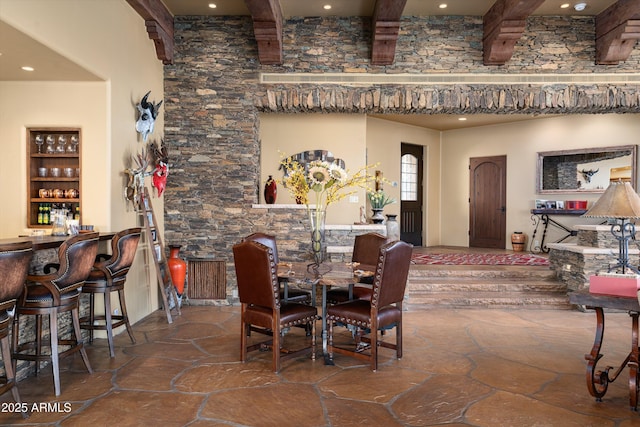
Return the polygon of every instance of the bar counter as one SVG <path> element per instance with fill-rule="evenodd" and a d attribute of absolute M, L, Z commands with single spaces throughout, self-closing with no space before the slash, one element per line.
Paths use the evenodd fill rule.
<path fill-rule="evenodd" d="M 43 236 L 22 236 L 15 238 L 0 239 L 0 244 L 9 244 L 30 241 L 33 245 L 33 250 L 54 249 L 60 246 L 61 243 L 71 236 L 59 236 L 45 235 Z M 116 232 L 99 232 L 99 241 L 107 241 L 112 239 Z"/>

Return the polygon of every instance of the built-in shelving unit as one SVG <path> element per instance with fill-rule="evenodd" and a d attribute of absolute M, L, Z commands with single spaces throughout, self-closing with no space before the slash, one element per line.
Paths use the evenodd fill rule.
<path fill-rule="evenodd" d="M 80 176 L 81 172 L 81 130 L 77 128 L 65 128 L 40 127 L 27 129 L 27 226 L 31 228 L 46 228 L 51 227 L 50 213 L 52 209 L 67 209 L 71 217 L 80 220 L 82 193 Z"/>

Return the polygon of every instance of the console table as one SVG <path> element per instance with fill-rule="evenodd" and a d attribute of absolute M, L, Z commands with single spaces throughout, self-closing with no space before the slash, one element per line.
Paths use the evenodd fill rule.
<path fill-rule="evenodd" d="M 570 293 L 569 299 L 572 304 L 583 305 L 590 309 L 595 310 L 597 319 L 596 333 L 594 343 L 590 353 L 584 356 L 587 361 L 586 378 L 587 387 L 590 394 L 600 401 L 607 391 L 608 385 L 616 380 L 625 367 L 629 365 L 629 380 L 630 408 L 636 411 L 638 402 L 638 380 L 640 357 L 639 343 L 638 317 L 640 313 L 640 305 L 637 298 L 622 297 L 592 294 L 587 289 Z M 604 309 L 615 309 L 628 311 L 632 319 L 631 348 L 630 353 L 615 372 L 610 376 L 610 372 L 615 368 L 608 366 L 603 370 L 596 370 L 596 366 L 602 355 L 600 351 L 604 337 L 605 323 Z"/>
<path fill-rule="evenodd" d="M 553 243 L 560 243 L 570 237 L 577 235 L 577 230 L 572 229 L 556 220 L 550 217 L 553 215 L 580 216 L 587 212 L 587 210 L 577 209 L 531 209 L 531 218 L 534 225 L 534 229 L 531 242 L 535 242 L 535 237 L 538 231 L 538 228 L 541 222 L 543 225 L 542 235 L 539 246 L 535 246 L 531 248 L 531 252 L 542 252 L 547 253 L 551 250 L 545 244 L 546 235 L 549 225 L 552 225 L 566 233 L 558 240 Z"/>

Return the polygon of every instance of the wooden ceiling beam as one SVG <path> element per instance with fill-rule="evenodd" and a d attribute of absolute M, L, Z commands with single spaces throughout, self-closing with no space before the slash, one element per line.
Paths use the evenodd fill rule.
<path fill-rule="evenodd" d="M 144 19 L 149 38 L 153 40 L 155 46 L 157 58 L 161 60 L 164 64 L 173 64 L 174 40 L 174 28 L 172 15 L 161 0 L 127 0 L 130 6 Z"/>
<path fill-rule="evenodd" d="M 244 0 L 253 18 L 254 35 L 256 39 L 258 48 L 258 55 L 260 63 L 264 65 L 279 65 L 283 63 L 282 36 L 283 31 L 282 27 L 283 23 L 282 12 L 279 0 Z"/>
<path fill-rule="evenodd" d="M 497 0 L 483 18 L 483 59 L 484 65 L 503 65 L 512 57 L 515 45 L 522 35 L 525 29 L 526 23 L 526 18 L 538 8 L 545 0 Z"/>
<path fill-rule="evenodd" d="M 394 62 L 396 46 L 399 32 L 401 16 L 407 0 L 376 0 L 372 21 L 373 36 L 372 39 L 372 52 L 371 63 L 374 65 L 390 65 Z"/>
<path fill-rule="evenodd" d="M 626 61 L 634 48 L 638 39 L 640 39 L 640 1 L 636 0 L 618 0 L 618 1 L 596 16 L 596 64 L 601 65 L 617 65 L 621 61 Z"/>

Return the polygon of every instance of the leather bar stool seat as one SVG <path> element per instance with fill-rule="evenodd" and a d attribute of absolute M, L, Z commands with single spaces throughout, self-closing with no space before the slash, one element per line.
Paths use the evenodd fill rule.
<path fill-rule="evenodd" d="M 15 369 L 13 364 L 9 340 L 9 332 L 13 319 L 13 314 L 18 298 L 22 294 L 33 252 L 31 242 L 0 244 L 0 351 L 4 365 L 5 375 L 0 380 L 0 395 L 10 391 L 16 403 L 20 404 L 21 400 L 15 378 Z M 28 417 L 26 412 L 22 412 L 24 418 Z"/>
<path fill-rule="evenodd" d="M 98 233 L 88 233 L 71 237 L 64 241 L 58 249 L 58 264 L 55 272 L 42 275 L 28 275 L 25 290 L 18 300 L 13 325 L 13 348 L 14 368 L 17 360 L 35 361 L 35 370 L 37 376 L 42 361 L 51 362 L 53 372 L 55 396 L 59 396 L 61 391 L 60 378 L 59 359 L 79 352 L 88 372 L 92 371 L 81 334 L 79 320 L 79 302 L 80 290 L 91 270 L 98 248 Z M 19 342 L 20 333 L 19 328 L 21 316 L 35 315 L 35 329 L 34 340 L 22 343 Z M 73 333 L 69 339 L 60 339 L 58 331 L 58 315 L 67 312 L 71 312 Z M 42 316 L 49 316 L 49 338 L 47 342 L 44 338 Z M 50 347 L 50 352 L 43 352 L 42 347 Z M 60 352 L 61 346 L 69 347 Z"/>
<path fill-rule="evenodd" d="M 89 342 L 93 342 L 94 330 L 106 330 L 111 359 L 115 357 L 113 330 L 121 326 L 125 326 L 132 343 L 136 342 L 127 312 L 124 288 L 129 270 L 134 260 L 141 234 L 141 228 L 137 227 L 119 231 L 111 241 L 111 255 L 99 254 L 89 275 L 82 289 L 82 293 L 89 294 L 90 305 L 89 310 L 89 315 L 80 319 L 81 328 L 91 331 Z M 104 314 L 97 315 L 95 309 L 95 294 L 102 294 L 104 303 Z M 121 314 L 112 314 L 111 299 L 111 292 L 117 292 Z"/>

